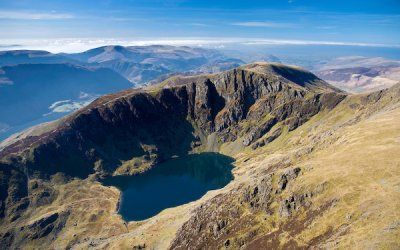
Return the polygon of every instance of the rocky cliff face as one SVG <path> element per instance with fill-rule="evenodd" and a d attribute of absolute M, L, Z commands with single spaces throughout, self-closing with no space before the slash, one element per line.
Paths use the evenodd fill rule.
<path fill-rule="evenodd" d="M 216 196 L 196 208 L 189 219 L 180 229 L 169 249 L 314 249 L 329 248 L 342 243 L 360 233 L 373 231 L 385 236 L 388 241 L 365 239 L 357 248 L 373 244 L 377 248 L 391 248 L 400 244 L 393 235 L 400 229 L 389 225 L 398 223 L 398 216 L 394 216 L 397 222 L 385 221 L 385 226 L 377 225 L 372 229 L 360 225 L 361 221 L 371 221 L 371 217 L 380 216 L 374 207 L 380 205 L 382 214 L 391 213 L 363 191 L 363 198 L 349 197 L 353 195 L 358 197 L 359 193 L 350 191 L 355 185 L 351 183 L 359 181 L 357 173 L 364 173 L 362 179 L 376 174 L 364 172 L 371 168 L 394 169 L 399 160 L 396 155 L 388 165 L 383 162 L 379 167 L 368 162 L 381 157 L 370 157 L 363 146 L 380 147 L 389 154 L 391 146 L 387 145 L 384 138 L 390 138 L 394 131 L 399 131 L 399 126 L 394 126 L 392 131 L 379 128 L 373 133 L 367 135 L 367 130 L 377 125 L 386 126 L 384 120 L 396 123 L 393 111 L 399 112 L 400 87 L 398 83 L 394 88 L 359 96 L 351 96 L 341 105 L 354 110 L 355 115 L 344 118 L 340 107 L 334 112 L 329 112 L 332 119 L 319 120 L 291 137 L 291 145 L 272 146 L 265 151 L 255 151 L 251 154 L 243 154 L 238 166 L 248 165 L 246 175 L 251 181 L 243 181 L 228 192 Z M 333 119 L 336 123 L 322 133 L 313 131 L 324 122 L 332 122 Z M 358 123 L 366 121 L 373 124 L 368 127 L 359 127 Z M 306 130 L 308 139 L 297 140 Z M 326 178 L 326 172 L 330 167 L 335 167 L 334 174 L 330 172 Z M 387 118 L 379 120 L 377 110 Z M 346 198 L 336 193 L 344 191 Z M 393 143 L 394 148 L 400 148 L 399 144 Z M 354 204 L 360 204 L 364 206 L 354 208 Z M 334 217 L 336 221 L 331 221 L 326 217 Z M 328 107 L 334 107 L 336 103 L 330 103 Z M 380 175 L 372 179 L 384 178 Z M 263 145 L 269 142 L 267 137 Z M 357 141 L 354 146 L 352 140 Z M 380 152 L 370 148 L 373 152 Z M 336 181 L 337 176 L 342 179 Z M 344 168 L 347 173 L 343 175 Z M 359 148 L 355 149 L 356 144 Z"/>
<path fill-rule="evenodd" d="M 260 64 L 247 66 L 215 75 L 184 79 L 182 83 L 153 91 L 130 90 L 117 94 L 105 96 L 64 120 L 57 128 L 37 136 L 29 137 L 7 147 L 0 152 L 0 156 L 4 162 L 11 162 L 15 166 L 50 175 L 59 172 L 72 176 L 84 177 L 95 172 L 109 174 L 119 167 L 120 161 L 126 161 L 139 156 L 156 160 L 164 160 L 174 155 L 182 155 L 194 150 L 193 142 L 199 139 L 204 144 L 210 134 L 216 133 L 219 141 L 230 142 L 242 139 L 245 147 L 255 142 L 279 123 L 287 124 L 292 131 L 321 110 L 334 108 L 345 96 L 310 73 L 297 69 L 279 65 Z M 297 70 L 297 79 L 293 79 Z M 144 145 L 151 145 L 151 150 Z M 251 123 L 257 126 L 246 126 Z"/>
<path fill-rule="evenodd" d="M 59 186 L 70 186 L 72 176 L 89 181 L 88 176 L 131 174 L 145 171 L 156 163 L 177 155 L 214 150 L 234 155 L 249 150 L 262 150 L 283 134 L 287 135 L 317 115 L 326 114 L 348 99 L 347 95 L 329 85 L 312 74 L 299 68 L 275 64 L 260 63 L 248 65 L 218 74 L 189 77 L 174 77 L 166 80 L 159 86 L 136 90 L 129 90 L 101 97 L 85 108 L 55 123 L 5 144 L 0 152 L 0 206 L 2 243 L 10 247 L 18 246 L 22 240 L 16 230 L 32 230 L 31 241 L 41 245 L 44 241 L 52 243 L 63 228 L 69 228 L 78 210 L 70 208 L 50 213 L 47 209 L 44 216 L 32 222 L 30 218 L 42 207 L 62 201 Z M 287 217 L 300 208 L 308 208 L 310 197 L 320 192 L 323 186 L 304 193 L 295 193 L 290 196 L 280 196 L 289 184 L 303 172 L 301 168 L 293 168 L 283 172 L 275 170 L 289 164 L 283 163 L 274 169 L 263 172 L 254 184 L 244 183 L 195 210 L 194 216 L 183 226 L 171 248 L 186 249 L 190 241 L 194 249 L 205 248 L 241 246 L 251 241 L 261 231 L 253 232 L 249 239 L 243 239 L 237 235 L 236 225 L 250 234 L 254 218 L 246 216 L 247 208 L 254 212 L 254 216 L 264 213 L 274 213 L 275 209 L 281 217 Z M 87 220 L 94 224 L 109 213 L 103 213 Z M 275 205 L 277 196 L 283 199 L 277 209 Z M 77 238 L 67 244 L 79 244 Z M 374 101 L 378 98 L 366 96 Z M 270 246 L 276 246 L 277 242 L 272 242 Z M 316 216 L 311 209 L 310 216 Z"/>

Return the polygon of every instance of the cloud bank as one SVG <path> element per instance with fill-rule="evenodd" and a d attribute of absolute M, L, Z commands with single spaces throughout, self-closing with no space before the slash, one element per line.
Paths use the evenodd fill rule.
<path fill-rule="evenodd" d="M 50 12 L 44 12 L 24 11 L 1 11 L 0 9 L 0 19 L 21 20 L 55 20 L 66 19 L 70 19 L 74 18 L 74 15 L 66 13 Z"/>
<path fill-rule="evenodd" d="M 358 46 L 367 47 L 400 48 L 400 44 L 387 44 L 369 43 L 349 42 L 327 41 L 300 40 L 284 39 L 242 38 L 181 38 L 139 39 L 135 40 L 125 39 L 74 39 L 40 39 L 10 40 L 0 40 L 0 50 L 20 49 L 41 50 L 46 50 L 54 53 L 65 52 L 69 53 L 74 52 L 81 52 L 92 48 L 109 45 L 136 46 L 162 45 L 183 46 L 206 46 L 216 48 L 224 47 L 224 45 L 232 45 L 253 46 L 262 45 L 285 46 L 317 46 L 321 45 L 340 46 Z M 19 44 L 15 48 L 11 44 Z M 10 43 L 10 47 L 6 45 Z"/>
<path fill-rule="evenodd" d="M 235 26 L 250 27 L 255 27 L 274 28 L 292 28 L 296 26 L 295 24 L 289 23 L 270 22 L 261 21 L 263 22 L 257 21 L 253 21 L 251 22 L 241 22 L 233 23 L 231 24 Z"/>

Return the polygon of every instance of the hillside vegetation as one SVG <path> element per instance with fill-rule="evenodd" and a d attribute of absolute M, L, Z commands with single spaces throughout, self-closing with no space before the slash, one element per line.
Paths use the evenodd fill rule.
<path fill-rule="evenodd" d="M 303 249 L 337 248 L 342 249 L 395 249 L 400 247 L 400 215 L 397 208 L 400 201 L 399 189 L 400 141 L 400 84 L 385 90 L 365 94 L 349 95 L 331 86 L 311 73 L 299 68 L 280 64 L 257 63 L 216 74 L 185 77 L 177 76 L 166 80 L 158 86 L 139 90 L 128 90 L 103 96 L 84 108 L 57 122 L 28 130 L 18 138 L 2 143 L 0 154 L 0 231 L 1 245 L 10 248 L 25 247 L 124 249 L 140 248 L 159 249 Z M 136 174 L 154 167 L 157 163 L 178 156 L 205 151 L 215 151 L 235 158 L 234 180 L 223 189 L 210 191 L 198 201 L 165 210 L 148 220 L 125 222 L 117 212 L 120 194 L 117 189 L 103 186 L 98 181 L 102 176 Z"/>

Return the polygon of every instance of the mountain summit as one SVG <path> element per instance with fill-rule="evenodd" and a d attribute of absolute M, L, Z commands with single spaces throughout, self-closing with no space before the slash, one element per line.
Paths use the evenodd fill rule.
<path fill-rule="evenodd" d="M 63 149 L 60 155 L 52 153 L 46 157 L 45 151 L 40 150 L 40 155 L 36 154 L 35 158 L 45 157 L 41 162 L 50 162 L 49 171 L 58 171 L 63 164 L 57 164 L 53 168 L 53 163 L 73 156 L 76 161 L 78 156 L 88 167 L 97 162 L 108 165 L 108 161 L 122 160 L 112 156 L 117 151 L 126 149 L 117 147 L 108 152 L 108 141 L 115 141 L 114 136 L 130 135 L 117 140 L 130 146 L 131 140 L 140 143 L 144 134 L 149 134 L 147 140 L 162 140 L 156 146 L 165 148 L 157 158 L 165 159 L 175 154 L 185 154 L 195 149 L 189 145 L 194 133 L 202 150 L 217 150 L 217 141 L 228 142 L 243 140 L 243 146 L 247 146 L 255 142 L 276 125 L 282 123 L 288 125 L 290 131 L 295 129 L 323 109 L 332 109 L 345 98 L 344 94 L 311 73 L 299 68 L 277 64 L 259 63 L 244 66 L 217 74 L 185 77 L 172 77 L 159 85 L 140 90 L 134 89 L 104 96 L 58 123 L 57 129 L 19 141 L 14 145 L 7 146 L 0 154 L 3 155 L 24 148 L 25 141 L 29 141 L 30 151 L 42 146 L 60 148 L 56 140 L 64 140 L 65 135 L 72 138 L 67 140 L 71 152 Z M 87 158 L 87 151 L 101 146 L 106 144 L 106 148 L 92 152 L 92 157 Z M 177 148 L 172 145 L 180 141 L 179 145 L 186 145 L 182 148 Z M 161 125 L 165 134 L 158 135 Z M 176 132 L 176 126 L 182 126 L 182 131 Z M 119 166 L 106 167 L 107 171 Z M 65 166 L 67 172 L 72 166 Z M 87 169 L 87 173 L 93 172 L 93 169 Z M 58 159 L 47 159 L 47 157 L 55 157 Z M 247 125 L 252 122 L 256 127 Z M 81 170 L 81 164 L 75 164 Z M 77 143 L 76 147 L 72 146 L 73 142 Z M 134 156 L 127 154 L 124 158 Z M 95 145 L 88 145 L 89 141 Z M 106 132 L 107 138 L 103 137 Z"/>
<path fill-rule="evenodd" d="M 2 219 L 2 245 L 12 247 L 24 245 L 35 246 L 47 245 L 62 247 L 97 247 L 101 248 L 145 245 L 151 247 L 178 249 L 257 248 L 264 246 L 288 248 L 324 247 L 343 236 L 342 246 L 349 246 L 349 238 L 362 236 L 347 227 L 363 228 L 364 218 L 361 214 L 370 212 L 362 208 L 363 200 L 358 199 L 363 189 L 357 188 L 352 173 L 359 173 L 368 163 L 363 147 L 372 143 L 366 138 L 360 138 L 352 131 L 367 131 L 378 123 L 372 137 L 377 141 L 386 140 L 388 134 L 398 130 L 396 123 L 400 93 L 399 85 L 379 92 L 352 96 L 338 90 L 309 72 L 296 67 L 272 63 L 254 63 L 216 74 L 171 77 L 158 85 L 140 89 L 130 89 L 100 97 L 89 105 L 61 120 L 31 129 L 2 143 L 0 154 L 0 188 L 1 192 L 0 215 Z M 140 227 L 134 222 L 128 224 L 115 214 L 120 195 L 119 191 L 102 186 L 96 179 L 112 175 L 133 175 L 147 171 L 158 163 L 189 154 L 212 151 L 235 157 L 234 181 L 222 190 L 210 192 L 198 201 L 172 209 L 143 222 Z M 362 174 L 367 177 L 362 186 L 367 187 L 385 172 L 374 164 L 374 171 Z M 343 160 L 339 166 L 335 165 L 336 151 L 343 155 L 343 159 L 354 159 L 354 165 L 349 165 Z M 378 154 L 376 161 L 400 148 L 394 143 L 391 148 Z M 387 203 L 366 193 L 362 193 L 379 207 Z M 350 156 L 348 148 L 353 144 L 360 148 Z M 350 206 L 361 211 L 350 211 L 346 214 L 340 210 Z M 393 210 L 386 206 L 381 213 L 389 215 Z M 390 226 L 375 220 L 377 228 Z M 393 233 L 387 233 L 387 240 L 393 240 Z M 383 167 L 392 168 L 389 163 L 381 162 Z M 314 231 L 310 225 L 327 225 L 327 227 L 317 226 Z M 283 240 L 289 231 L 292 239 Z M 150 230 L 155 225 L 159 230 Z M 133 235 L 142 235 L 139 240 Z"/>

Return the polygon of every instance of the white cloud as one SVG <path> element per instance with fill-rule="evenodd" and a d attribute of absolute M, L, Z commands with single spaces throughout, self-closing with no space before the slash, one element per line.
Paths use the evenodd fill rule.
<path fill-rule="evenodd" d="M 126 22 L 135 21 L 142 20 L 138 18 L 122 17 L 110 17 L 109 20 L 113 21 Z"/>
<path fill-rule="evenodd" d="M 209 25 L 201 23 L 190 23 L 189 25 L 197 27 L 208 27 Z"/>
<path fill-rule="evenodd" d="M 0 121 L 0 133 L 6 132 L 6 131 L 10 129 L 10 126 L 8 124 L 2 123 Z"/>
<path fill-rule="evenodd" d="M 66 13 L 50 12 L 44 12 L 24 11 L 4 11 L 0 10 L 0 19 L 6 19 L 27 20 L 49 20 L 66 19 L 70 19 L 75 17 L 71 14 Z"/>
<path fill-rule="evenodd" d="M 81 91 L 79 98 L 79 100 L 63 100 L 55 102 L 51 105 L 50 104 L 49 108 L 51 111 L 50 113 L 43 115 L 46 116 L 52 113 L 66 113 L 74 111 L 79 109 L 91 103 L 94 99 L 98 97 L 98 95 L 94 95 L 82 92 Z"/>
<path fill-rule="evenodd" d="M 246 27 L 259 27 L 278 28 L 288 28 L 295 27 L 295 25 L 290 23 L 269 22 L 261 21 L 263 22 L 257 21 L 252 21 L 250 22 L 242 22 L 232 23 L 232 25 Z"/>
<path fill-rule="evenodd" d="M 323 41 L 301 40 L 290 40 L 270 39 L 256 39 L 252 41 L 245 42 L 242 44 L 251 45 L 325 45 L 346 46 L 353 46 L 374 47 L 385 47 L 400 48 L 400 44 L 394 45 L 388 44 L 370 43 L 348 42 L 327 41 Z"/>
<path fill-rule="evenodd" d="M 76 52 L 80 52 L 97 47 L 109 45 L 136 46 L 161 45 L 186 46 L 206 46 L 214 48 L 229 45 L 245 45 L 249 46 L 258 45 L 278 45 L 282 46 L 293 45 L 324 45 L 347 46 L 381 47 L 400 48 L 400 44 L 389 44 L 367 43 L 349 42 L 327 41 L 304 40 L 284 39 L 244 38 L 213 38 L 206 37 L 202 38 L 175 38 L 143 39 L 139 40 L 121 39 L 48 39 L 44 39 L 0 40 L 0 44 L 21 44 L 17 49 L 40 50 L 46 50 L 54 53 L 63 52 L 69 53 Z M 7 47 L 0 47 L 0 50 L 7 50 Z"/>
<path fill-rule="evenodd" d="M 318 26 L 315 28 L 319 29 L 328 30 L 335 29 L 338 27 L 334 26 Z"/>

